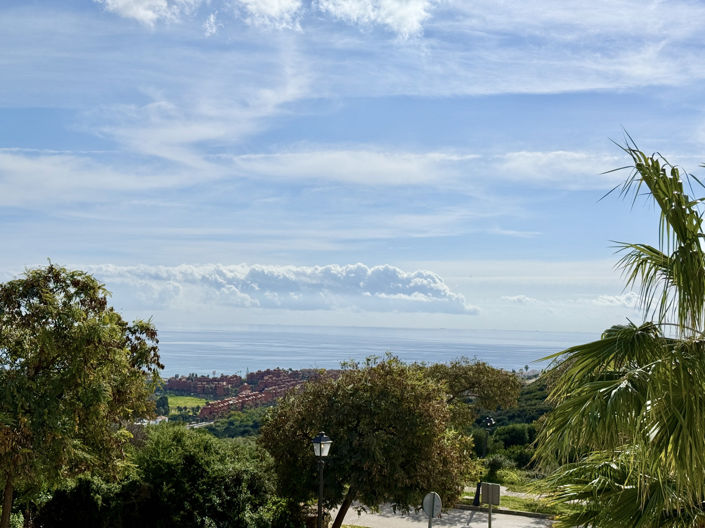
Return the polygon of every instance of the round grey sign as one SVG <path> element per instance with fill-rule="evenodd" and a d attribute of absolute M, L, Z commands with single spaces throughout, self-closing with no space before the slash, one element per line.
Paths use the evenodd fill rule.
<path fill-rule="evenodd" d="M 434 492 L 430 492 L 424 497 L 423 502 L 423 509 L 426 514 L 431 518 L 436 517 L 441 513 L 442 505 L 440 496 Z"/>

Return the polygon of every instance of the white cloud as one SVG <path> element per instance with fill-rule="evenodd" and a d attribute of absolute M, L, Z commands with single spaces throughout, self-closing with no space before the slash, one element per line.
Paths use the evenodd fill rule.
<path fill-rule="evenodd" d="M 267 120 L 279 114 L 282 106 L 305 95 L 309 80 L 305 64 L 301 62 L 294 45 L 274 56 L 252 52 L 248 57 L 237 56 L 238 67 L 251 73 L 246 80 L 241 80 L 236 72 L 228 70 L 213 78 L 211 68 L 222 68 L 223 57 L 199 54 L 200 64 L 190 74 L 178 77 L 183 86 L 166 86 L 161 90 L 148 90 L 149 103 L 113 105 L 94 112 L 87 127 L 115 140 L 131 152 L 176 163 L 202 173 L 218 172 L 218 166 L 210 160 L 209 153 L 213 145 L 221 146 L 237 144 L 265 128 Z"/>
<path fill-rule="evenodd" d="M 284 0 L 95 0 L 114 13 L 154 26 L 161 21 L 185 20 L 202 5 L 233 11 L 253 27 L 302 29 L 299 35 L 313 52 L 311 59 L 320 74 L 314 96 L 405 94 L 410 95 L 461 95 L 526 93 L 560 93 L 591 90 L 615 90 L 647 86 L 677 86 L 703 79 L 698 38 L 705 30 L 705 7 L 688 2 L 599 2 L 600 8 L 578 2 L 563 3 L 547 0 L 535 3 L 450 0 Z M 392 46 L 385 37 L 371 36 L 366 32 L 345 31 L 336 21 L 367 27 L 383 27 L 402 37 Z M 209 17 L 204 26 L 206 35 L 213 35 Z M 266 38 L 256 33 L 247 35 L 248 39 Z M 633 12 L 645 13 L 644 17 L 632 17 Z M 425 38 L 404 39 L 425 33 Z"/>
<path fill-rule="evenodd" d="M 638 306 L 640 298 L 635 292 L 630 292 L 620 295 L 601 295 L 592 301 L 593 304 L 600 306 L 619 306 L 627 308 L 635 308 Z"/>
<path fill-rule="evenodd" d="M 705 5 L 690 1 L 662 1 L 624 0 L 617 2 L 610 0 L 597 0 L 587 3 L 576 0 L 543 0 L 536 2 L 505 2 L 499 5 L 494 0 L 446 0 L 443 5 L 456 14 L 456 23 L 469 31 L 498 32 L 556 38 L 570 42 L 584 42 L 586 38 L 612 34 L 649 39 L 659 36 L 670 38 L 687 38 L 700 33 L 705 15 Z M 677 32 L 672 31 L 672 27 L 679 27 Z M 638 11 L 642 16 L 632 16 Z"/>
<path fill-rule="evenodd" d="M 528 304 L 535 304 L 539 302 L 537 299 L 524 295 L 516 295 L 514 296 L 501 296 L 501 300 L 509 302 L 515 304 L 527 305 Z"/>
<path fill-rule="evenodd" d="M 373 24 L 387 27 L 404 38 L 422 33 L 424 23 L 430 16 L 430 12 L 436 2 L 429 0 L 318 0 L 318 8 L 338 19 L 350 23 L 364 25 L 369 25 Z"/>
<path fill-rule="evenodd" d="M 496 158 L 491 162 L 498 177 L 530 184 L 547 184 L 570 190 L 583 189 L 608 189 L 624 180 L 624 174 L 618 172 L 604 173 L 624 164 L 624 159 L 617 156 L 585 151 L 520 151 L 505 154 Z"/>
<path fill-rule="evenodd" d="M 105 9 L 126 18 L 132 18 L 146 25 L 151 26 L 160 21 L 165 21 L 169 22 L 177 20 L 182 16 L 193 13 L 199 6 L 203 0 L 93 0 L 105 6 Z"/>
<path fill-rule="evenodd" d="M 603 173 L 623 164 L 625 160 L 618 156 L 592 151 L 526 151 L 510 152 L 499 156 L 465 152 L 382 150 L 368 145 L 345 149 L 322 146 L 308 149 L 283 149 L 278 152 L 263 154 L 249 154 L 231 157 L 233 164 L 241 175 L 287 181 L 303 180 L 318 181 L 331 181 L 364 185 L 443 185 L 461 190 L 478 189 L 477 185 L 487 186 L 496 181 L 510 181 L 529 186 L 544 186 L 572 190 L 608 190 L 625 179 L 624 173 Z M 519 231 L 497 227 L 496 234 L 529 238 L 542 234 L 534 231 Z"/>
<path fill-rule="evenodd" d="M 321 180 L 373 185 L 429 184 L 448 180 L 456 174 L 456 164 L 477 157 L 473 155 L 459 155 L 437 152 L 418 153 L 414 152 L 373 150 L 364 148 L 343 150 L 333 148 L 299 151 L 285 151 L 273 154 L 256 154 L 244 155 L 233 158 L 234 164 L 242 174 L 267 177 L 284 180 Z"/>
<path fill-rule="evenodd" d="M 473 314 L 478 310 L 467 304 L 463 296 L 452 291 L 438 274 L 421 270 L 409 272 L 387 265 L 370 267 L 360 264 L 340 266 L 336 265 L 305 267 L 301 266 L 225 265 L 210 265 L 148 266 L 118 266 L 110 265 L 90 266 L 86 268 L 119 294 L 127 287 L 129 299 L 139 296 L 149 309 L 159 306 L 185 304 L 214 303 L 227 306 L 295 310 L 362 310 L 378 312 L 415 312 Z"/>
<path fill-rule="evenodd" d="M 313 8 L 304 5 L 302 0 L 232 0 L 220 2 L 223 7 L 233 6 L 248 24 L 279 29 L 300 29 L 300 22 L 304 15 L 312 15 L 316 11 L 324 13 L 335 19 L 356 25 L 365 26 L 375 25 L 385 27 L 403 38 L 419 35 L 423 32 L 423 24 L 431 17 L 431 10 L 436 6 L 437 0 L 319 0 L 313 4 Z M 131 18 L 151 27 L 160 22 L 175 22 L 194 13 L 205 0 L 94 0 L 107 10 L 125 18 Z M 206 22 L 206 28 L 213 28 L 212 14 Z M 206 36 L 212 35 L 211 30 L 207 29 Z"/>
<path fill-rule="evenodd" d="M 199 180 L 200 176 L 178 170 L 168 171 L 132 167 L 123 163 L 121 169 L 113 168 L 110 163 L 98 161 L 102 153 L 40 151 L 17 149 L 0 149 L 0 205 L 8 205 L 26 207 L 40 204 L 65 205 L 87 201 L 107 201 L 115 199 L 114 192 L 141 192 L 151 189 L 162 189 L 186 186 Z"/>
<path fill-rule="evenodd" d="M 219 29 L 223 27 L 223 25 L 217 22 L 217 11 L 210 14 L 206 20 L 203 25 L 204 34 L 206 37 L 210 37 L 216 35 Z"/>
<path fill-rule="evenodd" d="M 301 0 L 234 0 L 236 5 L 244 11 L 246 21 L 251 24 L 277 28 L 278 29 L 298 29 L 300 25 L 298 21 L 303 8 Z"/>

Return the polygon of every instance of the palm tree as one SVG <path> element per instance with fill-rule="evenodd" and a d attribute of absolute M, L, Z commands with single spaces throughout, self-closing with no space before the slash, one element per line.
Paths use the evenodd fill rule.
<path fill-rule="evenodd" d="M 628 287 L 638 289 L 646 321 L 614 326 L 604 332 L 600 340 L 571 348 L 553 356 L 554 365 L 550 372 L 554 383 L 550 396 L 557 406 L 547 417 L 538 440 L 537 456 L 545 467 L 560 465 L 547 481 L 554 501 L 581 504 L 580 512 L 562 517 L 562 526 L 638 527 L 705 526 L 705 254 L 701 242 L 703 237 L 701 199 L 692 199 L 684 190 L 699 182 L 658 155 L 645 156 L 630 138 L 623 150 L 631 157 L 633 170 L 620 190 L 622 196 L 649 196 L 660 210 L 659 248 L 644 244 L 618 243 L 622 256 L 618 264 L 624 273 Z"/>

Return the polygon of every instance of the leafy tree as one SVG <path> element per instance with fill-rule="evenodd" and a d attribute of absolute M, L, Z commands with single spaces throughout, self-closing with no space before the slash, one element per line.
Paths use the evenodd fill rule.
<path fill-rule="evenodd" d="M 120 469 L 124 446 L 130 436 L 123 424 L 154 413 L 149 396 L 158 380 L 159 361 L 156 330 L 147 322 L 126 323 L 107 303 L 108 292 L 95 278 L 80 271 L 70 271 L 51 264 L 47 267 L 27 271 L 23 278 L 0 284 L 0 480 L 3 484 L 3 507 L 0 528 L 7 528 L 15 489 L 34 490 L 55 485 L 68 476 L 94 469 L 115 473 Z"/>
<path fill-rule="evenodd" d="M 494 436 L 495 441 L 502 442 L 503 446 L 506 448 L 513 446 L 518 446 L 525 445 L 531 442 L 535 439 L 535 426 L 528 424 L 510 424 L 512 425 L 498 427 L 495 431 Z"/>
<path fill-rule="evenodd" d="M 556 501 L 576 501 L 585 507 L 577 514 L 563 518 L 564 525 L 623 527 L 702 526 L 705 522 L 705 425 L 705 339 L 705 253 L 702 242 L 702 200 L 689 197 L 685 188 L 697 182 L 657 155 L 646 156 L 631 142 L 623 149 L 631 158 L 635 169 L 622 187 L 622 194 L 648 195 L 660 211 L 659 248 L 646 244 L 619 243 L 623 255 L 619 263 L 630 287 L 638 287 L 647 321 L 614 326 L 604 332 L 600 340 L 570 348 L 559 355 L 560 362 L 553 369 L 555 384 L 550 396 L 557 405 L 547 418 L 539 437 L 539 454 L 545 466 L 554 461 L 565 464 L 549 479 Z"/>
<path fill-rule="evenodd" d="M 161 416 L 168 416 L 170 412 L 169 399 L 167 395 L 161 395 L 156 401 L 156 413 Z"/>
<path fill-rule="evenodd" d="M 191 430 L 182 426 L 165 424 L 151 429 L 145 446 L 137 452 L 135 458 L 142 485 L 135 488 L 132 500 L 136 505 L 134 512 L 134 523 L 160 527 L 181 526 L 235 528 L 253 528 L 266 525 L 266 506 L 273 491 L 273 476 L 268 472 L 269 464 L 267 457 L 251 443 L 217 439 L 204 432 Z"/>
<path fill-rule="evenodd" d="M 261 431 L 261 442 L 272 456 L 279 479 L 280 493 L 300 502 L 317 497 L 318 472 L 310 440 L 322 429 L 334 440 L 325 468 L 324 503 L 327 508 L 343 502 L 332 528 L 339 528 L 354 499 L 371 508 L 387 501 L 402 509 L 419 506 L 425 493 L 432 490 L 438 492 L 446 504 L 451 504 L 460 494 L 464 480 L 471 468 L 469 453 L 471 442 L 449 428 L 450 412 L 447 400 L 447 385 L 434 381 L 419 365 L 407 366 L 391 356 L 380 362 L 370 359 L 363 365 L 353 363 L 346 365 L 337 381 L 324 377 L 306 383 L 300 390 L 289 393 L 273 410 Z"/>
<path fill-rule="evenodd" d="M 38 513 L 37 525 L 43 528 L 106 528 L 119 526 L 122 513 L 122 504 L 120 499 L 121 483 L 107 483 L 99 477 L 83 476 L 76 481 L 74 485 L 60 488 L 54 491 L 50 500 L 43 504 Z"/>
<path fill-rule="evenodd" d="M 165 528 L 175 526 L 233 528 L 253 528 L 269 526 L 273 486 L 271 466 L 265 453 L 251 442 L 241 442 L 217 439 L 207 434 L 180 426 L 163 424 L 148 428 L 146 442 L 135 454 L 136 473 L 117 484 L 107 484 L 99 478 L 80 479 L 75 486 L 56 492 L 40 513 L 40 525 L 44 528 L 121 528 L 125 526 L 149 526 Z"/>
<path fill-rule="evenodd" d="M 204 428 L 215 436 L 221 438 L 231 438 L 257 435 L 260 431 L 261 423 L 267 411 L 267 407 L 263 406 L 241 411 L 232 411 L 226 418 L 217 420 L 211 425 Z"/>
<path fill-rule="evenodd" d="M 494 410 L 482 408 L 477 409 L 477 413 L 478 417 L 475 422 L 475 426 L 482 427 L 484 417 L 490 414 L 495 421 L 498 427 L 520 423 L 530 424 L 539 419 L 553 408 L 551 402 L 547 401 L 548 393 L 546 376 L 542 376 L 531 383 L 523 383 L 515 406 Z"/>
<path fill-rule="evenodd" d="M 447 400 L 450 407 L 453 424 L 460 428 L 466 428 L 471 425 L 481 410 L 495 409 L 499 407 L 506 409 L 515 406 L 523 384 L 516 375 L 493 367 L 483 362 L 470 360 L 466 358 L 459 358 L 447 364 L 439 363 L 425 367 L 427 376 L 436 382 L 445 384 L 448 395 Z"/>

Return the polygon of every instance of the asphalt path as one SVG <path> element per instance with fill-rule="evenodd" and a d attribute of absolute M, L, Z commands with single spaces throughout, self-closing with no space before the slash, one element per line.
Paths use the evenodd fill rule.
<path fill-rule="evenodd" d="M 423 512 L 406 514 L 395 514 L 390 506 L 381 506 L 379 513 L 363 513 L 359 515 L 352 507 L 346 514 L 343 524 L 360 526 L 372 528 L 428 528 L 428 518 Z M 451 528 L 473 528 L 488 527 L 487 512 L 452 509 L 442 513 L 441 517 L 433 520 L 433 526 Z M 550 527 L 552 524 L 550 520 L 513 515 L 492 513 L 492 528 L 539 528 Z M 331 512 L 334 519 L 337 512 Z"/>

